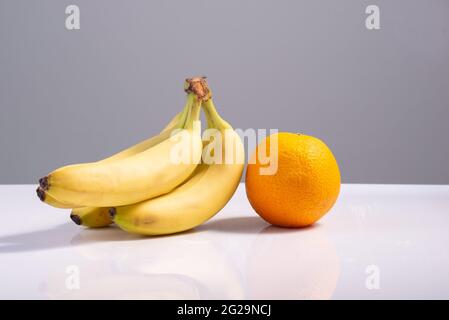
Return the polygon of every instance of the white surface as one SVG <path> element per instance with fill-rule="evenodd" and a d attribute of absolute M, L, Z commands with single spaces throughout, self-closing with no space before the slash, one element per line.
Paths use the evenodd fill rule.
<path fill-rule="evenodd" d="M 176 298 L 182 299 L 211 298 L 229 299 L 240 298 L 296 299 L 309 298 L 356 298 L 367 299 L 388 298 L 449 298 L 449 186 L 353 185 L 344 185 L 339 200 L 331 212 L 314 227 L 300 230 L 280 229 L 268 225 L 255 214 L 248 202 L 242 185 L 228 205 L 214 218 L 206 224 L 190 232 L 166 237 L 143 238 L 127 234 L 115 227 L 93 230 L 84 229 L 72 223 L 68 216 L 70 211 L 51 208 L 41 203 L 35 195 L 35 186 L 23 185 L 2 185 L 0 189 L 0 212 L 1 216 L 0 237 L 0 299 L 29 298 Z M 374 285 L 377 270 L 379 277 L 379 289 L 368 289 Z M 79 289 L 75 289 L 77 269 L 79 273 Z"/>

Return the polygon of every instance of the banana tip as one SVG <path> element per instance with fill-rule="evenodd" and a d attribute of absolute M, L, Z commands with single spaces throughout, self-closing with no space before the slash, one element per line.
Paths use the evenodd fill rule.
<path fill-rule="evenodd" d="M 39 199 L 44 202 L 45 200 L 45 191 L 40 187 L 39 186 L 36 190 L 36 193 Z"/>
<path fill-rule="evenodd" d="M 44 177 L 39 179 L 39 183 L 40 187 L 41 188 L 45 191 L 48 190 L 49 187 L 48 176 L 46 176 Z"/>
<path fill-rule="evenodd" d="M 109 215 L 111 219 L 114 219 L 115 215 L 116 217 L 116 213 L 117 213 L 115 208 L 110 208 L 108 211 Z"/>
<path fill-rule="evenodd" d="M 78 215 L 74 214 L 71 214 L 70 217 L 73 222 L 78 225 L 81 225 L 82 224 L 82 220 L 81 219 Z"/>

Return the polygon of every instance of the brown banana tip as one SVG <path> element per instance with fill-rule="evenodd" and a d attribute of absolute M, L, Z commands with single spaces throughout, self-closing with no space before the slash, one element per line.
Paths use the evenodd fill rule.
<path fill-rule="evenodd" d="M 45 200 L 45 195 L 46 195 L 44 190 L 40 187 L 39 186 L 36 190 L 36 193 L 39 199 L 44 202 Z"/>
<path fill-rule="evenodd" d="M 70 217 L 73 222 L 78 225 L 81 225 L 82 224 L 82 220 L 81 219 L 78 215 L 74 214 L 71 214 Z"/>
<path fill-rule="evenodd" d="M 115 215 L 116 217 L 116 213 L 117 213 L 115 208 L 110 208 L 108 211 L 109 215 L 111 219 L 114 219 Z"/>
<path fill-rule="evenodd" d="M 45 191 L 48 190 L 49 187 L 48 176 L 46 176 L 44 177 L 39 179 L 39 184 L 41 188 Z"/>
<path fill-rule="evenodd" d="M 199 100 L 206 101 L 210 99 L 212 95 L 211 91 L 207 83 L 205 75 L 201 77 L 199 77 L 189 78 L 185 80 L 185 92 L 188 93 L 192 93 L 196 95 Z"/>

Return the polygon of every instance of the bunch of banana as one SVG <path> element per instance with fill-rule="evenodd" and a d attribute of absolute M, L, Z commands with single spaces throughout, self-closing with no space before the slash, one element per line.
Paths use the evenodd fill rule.
<path fill-rule="evenodd" d="M 244 166 L 244 148 L 239 136 L 226 121 L 222 119 L 216 110 L 205 78 L 186 79 L 185 88 L 187 101 L 183 111 L 176 115 L 158 135 L 98 162 L 72 165 L 59 168 L 40 180 L 37 192 L 40 199 L 50 205 L 60 208 L 72 208 L 71 219 L 77 224 L 92 227 L 107 226 L 113 222 L 125 231 L 147 235 L 157 235 L 175 233 L 193 228 L 205 222 L 218 212 L 230 199 L 238 186 Z M 207 121 L 207 129 L 202 142 L 199 117 L 201 106 L 205 114 Z"/>

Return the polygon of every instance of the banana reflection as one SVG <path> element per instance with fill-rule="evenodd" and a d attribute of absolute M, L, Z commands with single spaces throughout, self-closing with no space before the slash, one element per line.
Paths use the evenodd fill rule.
<path fill-rule="evenodd" d="M 67 287 L 67 279 L 70 275 L 66 274 L 66 267 L 62 263 L 51 270 L 47 281 L 41 285 L 42 290 L 51 298 L 60 299 L 211 299 L 217 298 L 228 299 L 242 299 L 244 295 L 240 278 L 220 249 L 217 244 L 195 233 L 182 234 L 169 237 L 151 238 L 131 238 L 126 241 L 115 241 L 113 246 L 110 242 L 92 244 L 92 237 L 95 237 L 91 230 L 83 230 L 72 241 L 74 248 L 70 257 L 60 260 L 79 267 L 79 289 L 74 290 Z M 124 232 L 115 228 L 109 228 L 105 230 L 94 230 L 96 234 L 105 239 L 123 238 Z"/>
<path fill-rule="evenodd" d="M 327 299 L 331 298 L 336 287 L 340 273 L 340 265 L 339 258 L 333 245 L 329 240 L 323 227 L 318 225 L 303 229 L 283 229 L 270 226 L 261 231 L 254 240 L 248 256 L 247 265 L 248 269 L 247 279 L 249 298 L 254 299 Z"/>

